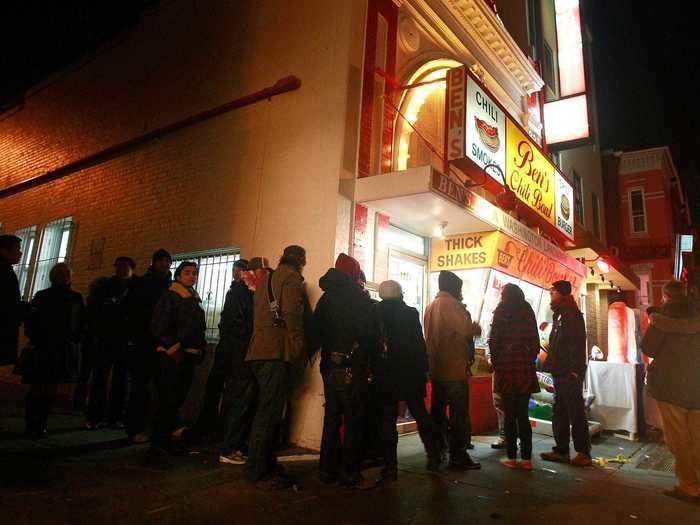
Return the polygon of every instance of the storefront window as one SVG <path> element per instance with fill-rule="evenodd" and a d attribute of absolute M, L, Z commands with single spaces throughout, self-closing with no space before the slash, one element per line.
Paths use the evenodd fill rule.
<path fill-rule="evenodd" d="M 444 139 L 445 82 L 436 82 L 417 87 L 406 91 L 400 105 L 401 114 L 397 118 L 394 138 L 396 155 L 395 160 L 395 170 L 401 170 L 420 166 L 431 165 L 441 169 L 442 161 L 431 149 L 428 143 L 438 152 L 442 152 Z M 463 65 L 453 60 L 441 59 L 424 64 L 409 80 L 409 85 L 444 78 L 448 69 Z"/>
<path fill-rule="evenodd" d="M 462 289 L 463 301 L 473 320 L 478 320 L 482 305 L 485 282 L 489 274 L 490 269 L 470 269 L 468 270 L 459 270 L 452 272 L 462 279 L 463 283 Z M 429 285 L 430 300 L 432 301 L 439 291 L 438 280 L 439 272 L 433 272 L 430 276 L 430 287 Z"/>
<path fill-rule="evenodd" d="M 397 251 L 391 250 L 389 256 L 389 270 L 388 275 L 390 280 L 396 281 L 401 285 L 404 296 L 404 301 L 407 305 L 417 309 L 422 320 L 424 311 L 425 287 L 425 280 L 427 268 L 427 264 L 425 260 L 409 256 Z"/>

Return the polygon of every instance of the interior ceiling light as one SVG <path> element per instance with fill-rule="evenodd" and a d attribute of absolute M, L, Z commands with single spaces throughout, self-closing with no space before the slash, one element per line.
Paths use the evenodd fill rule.
<path fill-rule="evenodd" d="M 441 239 L 445 239 L 445 230 L 448 224 L 448 222 L 446 221 L 442 221 L 434 230 L 434 236 L 439 238 Z"/>

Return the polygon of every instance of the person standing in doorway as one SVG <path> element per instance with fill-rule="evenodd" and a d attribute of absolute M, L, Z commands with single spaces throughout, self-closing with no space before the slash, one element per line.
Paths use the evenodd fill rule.
<path fill-rule="evenodd" d="M 369 349 L 364 332 L 372 301 L 364 292 L 360 283 L 360 264 L 353 258 L 341 252 L 334 266 L 319 281 L 319 286 L 324 292 L 314 311 L 314 323 L 320 333 L 321 351 L 321 372 L 324 384 L 325 405 L 320 464 L 320 478 L 322 483 L 331 484 L 339 482 L 345 486 L 362 489 L 374 487 L 374 482 L 363 478 L 360 471 L 362 436 L 368 393 Z M 341 440 L 341 424 L 345 430 Z"/>
<path fill-rule="evenodd" d="M 244 469 L 244 476 L 262 490 L 278 490 L 291 487 L 294 478 L 286 475 L 277 463 L 275 450 L 280 438 L 280 430 L 290 393 L 290 365 L 303 362 L 305 349 L 303 328 L 304 310 L 304 286 L 302 272 L 306 262 L 306 253 L 303 247 L 293 245 L 285 248 L 277 269 L 263 276 L 257 282 L 254 298 L 254 330 L 246 359 L 254 375 L 258 394 L 258 401 L 249 442 L 249 453 Z"/>
<path fill-rule="evenodd" d="M 384 465 L 381 475 L 381 482 L 397 481 L 398 472 L 397 449 L 398 440 L 397 421 L 399 401 L 404 401 L 417 424 L 419 434 L 428 457 L 428 469 L 433 470 L 439 469 L 440 457 L 437 437 L 433 423 L 426 409 L 425 403 L 428 362 L 425 343 L 418 311 L 404 303 L 402 288 L 398 282 L 390 280 L 379 284 L 379 294 L 382 301 L 372 306 L 370 314 L 369 335 L 372 341 L 371 365 L 378 396 L 382 404 L 383 414 L 381 437 L 383 448 Z"/>
<path fill-rule="evenodd" d="M 504 412 L 504 426 L 507 449 L 507 459 L 502 462 L 506 467 L 532 470 L 532 431 L 529 420 L 528 409 L 530 394 L 540 391 L 536 371 L 535 362 L 539 349 L 539 340 L 536 319 L 532 308 L 526 300 L 523 292 L 517 285 L 509 283 L 504 286 L 501 292 L 501 301 L 494 312 L 489 341 L 489 346 L 494 375 L 494 392 L 500 396 Z M 518 440 L 522 462 L 517 462 Z"/>
<path fill-rule="evenodd" d="M 447 271 L 441 271 L 438 278 L 439 292 L 434 300 L 426 310 L 424 318 L 424 328 L 429 360 L 432 385 L 431 416 L 439 437 L 439 445 L 443 452 L 449 447 L 450 456 L 449 463 L 451 468 L 466 470 L 480 469 L 480 464 L 472 459 L 467 452 L 467 447 L 471 440 L 469 418 L 470 340 L 481 333 L 481 329 L 477 323 L 471 321 L 462 302 L 462 280 L 454 273 Z M 448 419 L 446 412 L 448 405 L 450 414 Z"/>
<path fill-rule="evenodd" d="M 91 286 L 91 293 L 88 299 L 88 315 L 90 339 L 93 349 L 94 365 L 87 414 L 87 429 L 96 429 L 105 419 L 108 426 L 121 429 L 126 396 L 127 378 L 127 358 L 132 343 L 128 328 L 128 313 L 127 308 L 128 296 L 133 286 L 135 263 L 131 257 L 121 256 L 114 261 L 115 274 L 110 278 L 101 279 Z"/>
<path fill-rule="evenodd" d="M 133 343 L 129 350 L 127 359 L 129 378 L 129 392 L 126 419 L 126 430 L 131 442 L 142 443 L 149 439 L 146 433 L 150 402 L 150 388 L 157 369 L 157 344 L 151 332 L 150 325 L 156 305 L 160 299 L 169 289 L 171 282 L 170 267 L 173 259 L 168 252 L 162 248 L 153 253 L 151 265 L 142 277 L 137 279 L 127 297 L 127 311 L 130 337 Z"/>
<path fill-rule="evenodd" d="M 586 338 L 586 330 L 583 316 L 572 295 L 571 283 L 561 280 L 555 282 L 550 289 L 551 305 L 553 312 L 552 330 L 549 339 L 549 351 L 544 367 L 553 376 L 554 400 L 552 422 L 555 444 L 552 451 L 540 454 L 542 460 L 565 463 L 583 467 L 592 465 L 591 443 L 583 396 L 583 387 L 587 365 Z M 577 453 L 574 459 L 570 460 L 569 449 L 571 436 Z"/>
<path fill-rule="evenodd" d="M 156 375 L 156 385 L 158 393 L 158 409 L 156 413 L 151 447 L 146 460 L 148 464 L 155 466 L 167 466 L 167 455 L 172 452 L 171 435 L 176 427 L 179 409 L 187 398 L 192 382 L 195 365 L 201 362 L 206 345 L 206 326 L 205 313 L 201 305 L 201 300 L 195 289 L 198 276 L 198 267 L 196 263 L 184 260 L 175 271 L 175 280 L 156 306 L 151 323 L 151 329 L 157 345 L 158 369 Z"/>
<path fill-rule="evenodd" d="M 641 342 L 642 351 L 654 360 L 648 368 L 647 385 L 651 396 L 657 400 L 661 416 L 665 441 L 674 457 L 677 486 L 663 492 L 669 497 L 697 504 L 700 499 L 700 383 L 698 376 L 700 369 L 700 316 L 696 307 L 687 296 L 684 283 L 672 279 L 663 286 L 663 305 L 658 312 L 650 315 L 650 325 Z"/>

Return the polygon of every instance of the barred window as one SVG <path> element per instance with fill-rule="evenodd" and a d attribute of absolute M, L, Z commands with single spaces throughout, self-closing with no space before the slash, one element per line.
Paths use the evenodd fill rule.
<path fill-rule="evenodd" d="M 47 223 L 43 229 L 32 287 L 31 295 L 50 286 L 49 274 L 51 269 L 55 264 L 68 261 L 70 257 L 70 249 L 74 227 L 74 223 L 72 217 L 65 217 Z"/>
<path fill-rule="evenodd" d="M 219 340 L 219 330 L 218 326 L 226 294 L 233 278 L 233 263 L 240 258 L 239 249 L 230 248 L 174 255 L 171 269 L 173 276 L 178 265 L 184 261 L 192 261 L 198 265 L 198 277 L 196 289 L 202 300 L 202 306 L 206 315 L 207 333 L 207 339 L 213 343 Z"/>
<path fill-rule="evenodd" d="M 37 226 L 33 225 L 15 231 L 14 234 L 21 239 L 21 244 L 22 256 L 20 262 L 13 267 L 18 279 L 19 283 L 21 297 L 25 298 L 28 290 L 28 286 L 33 264 L 37 237 Z"/>

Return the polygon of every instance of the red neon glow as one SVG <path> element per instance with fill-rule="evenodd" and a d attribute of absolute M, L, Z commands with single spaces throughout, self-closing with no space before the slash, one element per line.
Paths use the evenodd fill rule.
<path fill-rule="evenodd" d="M 587 96 L 583 95 L 547 103 L 544 106 L 545 128 L 546 139 L 549 144 L 553 144 L 570 141 L 584 139 L 590 136 L 588 117 Z"/>
<path fill-rule="evenodd" d="M 603 273 L 609 273 L 610 269 L 610 267 L 608 263 L 602 259 L 599 259 L 596 264 L 597 264 L 598 269 Z"/>
<path fill-rule="evenodd" d="M 584 93 L 586 89 L 583 54 L 581 26 L 579 0 L 557 0 L 555 1 L 560 85 L 560 96 L 565 97 L 577 94 Z"/>

